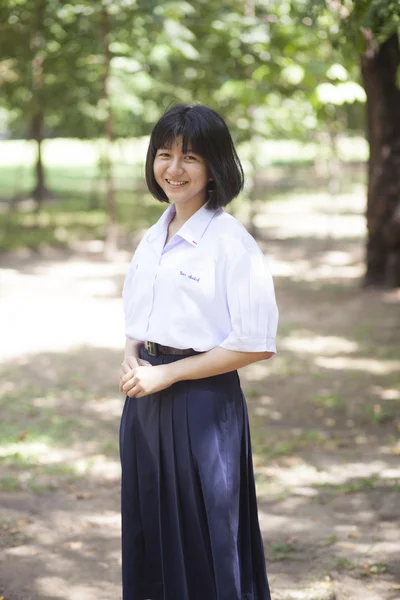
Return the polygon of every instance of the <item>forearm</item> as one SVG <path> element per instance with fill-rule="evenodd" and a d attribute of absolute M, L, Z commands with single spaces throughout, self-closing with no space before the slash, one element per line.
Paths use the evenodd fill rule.
<path fill-rule="evenodd" d="M 124 356 L 125 360 L 128 356 L 134 356 L 135 358 L 139 358 L 139 355 L 140 349 L 143 345 L 142 341 L 130 339 L 126 338 L 125 351 Z"/>
<path fill-rule="evenodd" d="M 173 382 L 177 382 L 183 380 L 188 380 L 199 379 L 233 371 L 252 363 L 268 359 L 275 353 L 271 352 L 238 352 L 224 349 L 219 346 L 207 352 L 203 353 L 176 361 L 165 366 L 168 370 Z"/>

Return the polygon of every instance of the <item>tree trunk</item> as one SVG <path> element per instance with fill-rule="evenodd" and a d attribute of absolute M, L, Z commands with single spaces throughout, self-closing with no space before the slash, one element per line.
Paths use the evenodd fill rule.
<path fill-rule="evenodd" d="M 44 171 L 42 157 L 43 126 L 43 113 L 38 110 L 32 121 L 32 133 L 31 131 L 32 138 L 37 142 L 37 155 L 35 168 L 36 176 L 36 184 L 34 189 L 32 192 L 32 196 L 36 203 L 36 211 L 39 212 L 43 204 L 44 199 L 49 194 L 45 186 L 44 175 Z"/>
<path fill-rule="evenodd" d="M 32 88 L 33 106 L 30 137 L 35 140 L 37 145 L 37 155 L 35 168 L 36 178 L 36 183 L 32 192 L 32 196 L 36 203 L 36 211 L 39 212 L 46 197 L 50 196 L 45 184 L 45 177 L 42 156 L 42 144 L 44 137 L 44 120 L 43 103 L 44 81 L 44 66 L 45 52 L 44 25 L 47 0 L 39 0 L 36 5 L 36 18 L 35 29 L 30 43 L 33 55 L 32 62 Z"/>
<path fill-rule="evenodd" d="M 106 189 L 106 202 L 108 222 L 107 226 L 105 246 L 105 253 L 107 257 L 111 259 L 115 256 L 117 247 L 116 206 L 111 153 L 111 149 L 114 137 L 112 116 L 109 93 L 109 80 L 111 60 L 110 45 L 110 17 L 107 8 L 103 5 L 101 14 L 103 51 L 104 60 L 103 83 L 103 88 L 102 99 L 106 110 L 105 127 L 106 149 L 104 159 L 104 166 Z"/>
<path fill-rule="evenodd" d="M 367 96 L 367 120 L 370 155 L 368 167 L 368 187 L 367 220 L 368 237 L 366 251 L 366 272 L 364 282 L 366 286 L 400 287 L 400 91 L 396 84 L 396 77 L 400 64 L 399 39 L 395 34 L 379 47 L 375 46 L 370 39 L 370 46 L 361 57 L 361 72 Z"/>
<path fill-rule="evenodd" d="M 256 187 L 257 165 L 257 141 L 255 131 L 254 106 L 250 105 L 247 112 L 249 121 L 249 134 L 250 138 L 249 143 L 250 147 L 249 154 L 249 161 L 251 168 L 250 182 L 250 186 L 248 191 L 249 205 L 248 230 L 253 237 L 258 238 L 258 230 L 255 222 L 258 212 L 257 192 Z"/>

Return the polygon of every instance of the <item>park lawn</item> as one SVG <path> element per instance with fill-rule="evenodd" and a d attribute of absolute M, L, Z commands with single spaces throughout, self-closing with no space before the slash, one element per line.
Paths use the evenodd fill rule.
<path fill-rule="evenodd" d="M 0 141 L 0 252 L 25 247 L 35 250 L 48 246 L 59 248 L 72 246 L 76 241 L 94 239 L 105 241 L 107 222 L 104 176 L 97 162 L 102 147 L 101 142 L 53 139 L 45 141 L 43 153 L 46 169 L 46 182 L 52 197 L 46 200 L 39 214 L 36 213 L 34 204 L 29 198 L 29 192 L 34 187 L 33 166 L 35 150 L 34 142 L 19 141 Z M 117 142 L 113 152 L 117 220 L 121 239 L 129 232 L 138 232 L 149 227 L 161 214 L 164 205 L 156 205 L 145 188 L 143 174 L 147 138 Z M 294 140 L 264 141 L 259 154 L 260 181 L 257 193 L 261 201 L 279 197 L 280 191 L 273 188 L 272 179 L 287 177 L 287 169 L 291 170 L 293 180 L 296 171 L 300 178 L 309 178 L 317 152 L 328 156 L 329 149 L 318 148 L 316 144 L 305 144 Z M 341 156 L 344 161 L 362 160 L 365 156 L 365 141 L 361 138 L 344 138 L 341 142 Z M 9 212 L 8 201 L 16 195 L 23 199 L 16 204 L 17 210 Z M 247 162 L 248 147 L 244 144 L 241 149 L 245 169 L 249 168 Z"/>

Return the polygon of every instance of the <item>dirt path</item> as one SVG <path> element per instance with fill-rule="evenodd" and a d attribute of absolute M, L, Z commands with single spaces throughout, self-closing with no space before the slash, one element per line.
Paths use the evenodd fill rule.
<path fill-rule="evenodd" d="M 269 363 L 252 365 L 240 373 L 251 417 L 261 525 L 265 543 L 273 599 L 342 600 L 398 600 L 400 596 L 400 549 L 399 418 L 400 383 L 399 294 L 395 292 L 361 292 L 360 288 L 363 224 L 361 196 L 340 196 L 333 210 L 323 197 L 315 197 L 268 204 L 258 221 L 275 278 L 281 317 L 279 355 Z M 52 251 L 38 257 L 21 253 L 0 257 L 0 362 L 0 453 L 3 459 L 0 480 L 0 527 L 1 537 L 0 594 L 7 600 L 107 600 L 120 598 L 120 546 L 118 429 L 122 400 L 115 385 L 122 352 L 123 329 L 120 293 L 128 258 L 124 253 L 116 264 L 107 264 L 88 248 L 86 252 L 57 253 Z"/>

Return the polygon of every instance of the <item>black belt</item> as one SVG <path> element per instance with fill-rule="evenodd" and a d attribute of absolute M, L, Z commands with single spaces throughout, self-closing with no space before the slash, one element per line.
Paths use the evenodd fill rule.
<path fill-rule="evenodd" d="M 151 356 L 156 357 L 163 354 L 166 355 L 192 356 L 200 353 L 191 348 L 187 349 L 179 349 L 168 346 L 166 346 L 153 342 L 145 341 L 144 346 L 147 352 Z"/>

